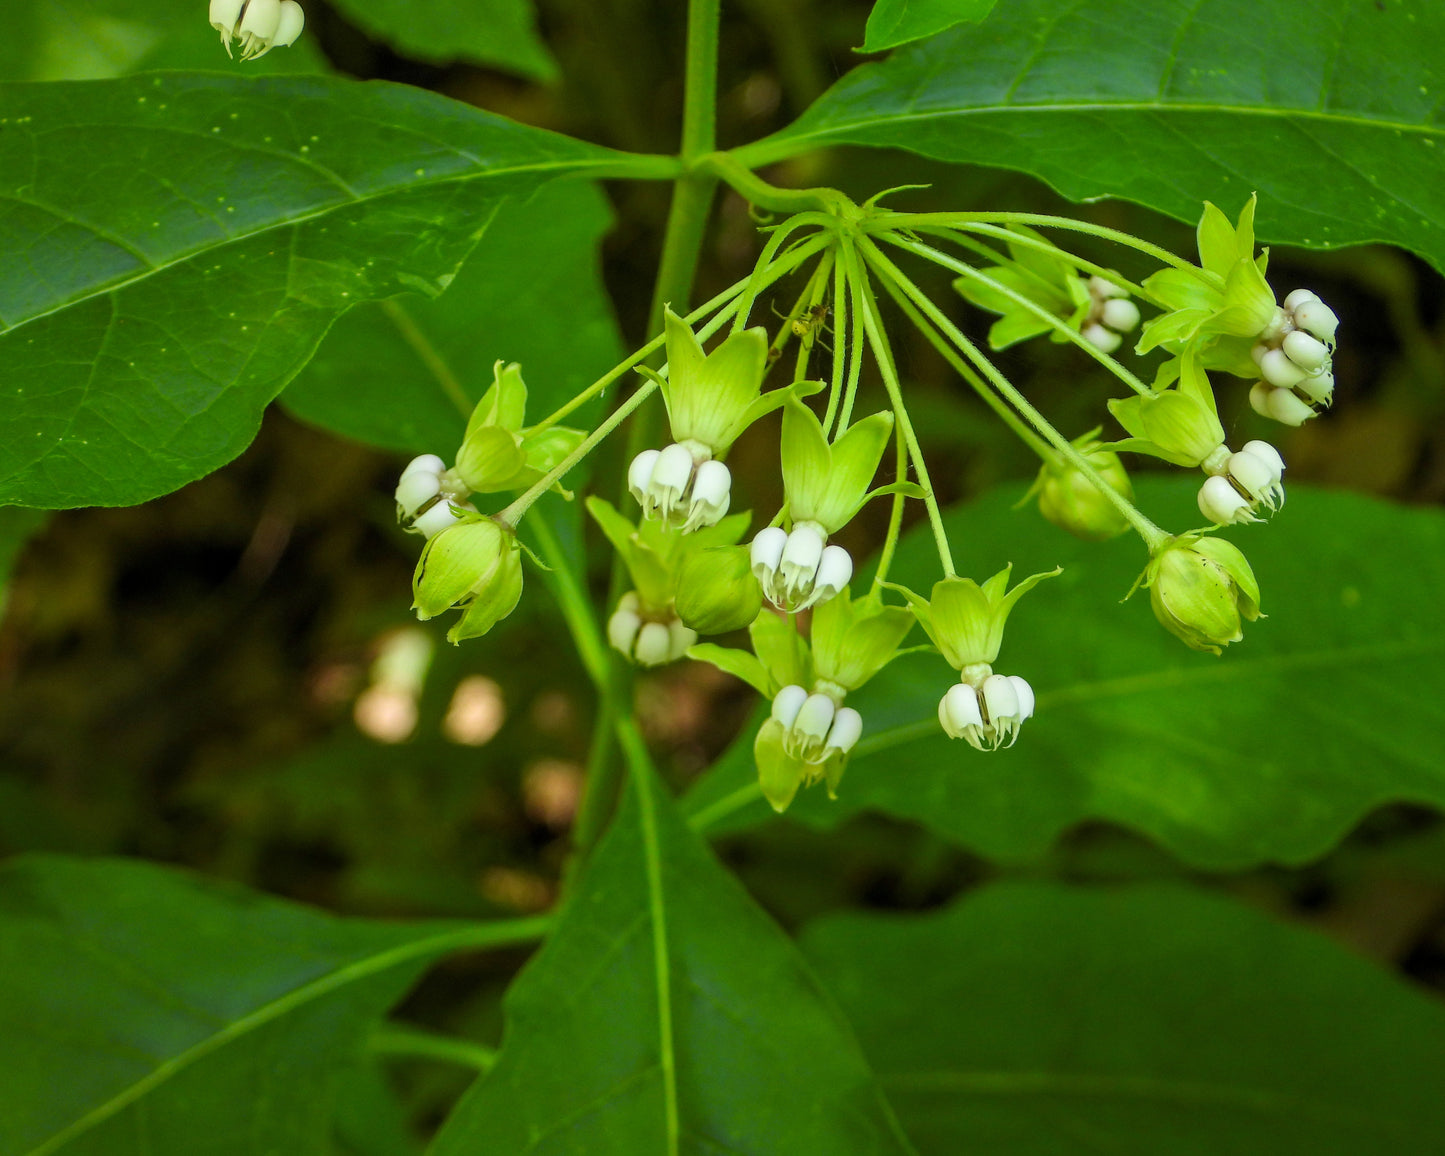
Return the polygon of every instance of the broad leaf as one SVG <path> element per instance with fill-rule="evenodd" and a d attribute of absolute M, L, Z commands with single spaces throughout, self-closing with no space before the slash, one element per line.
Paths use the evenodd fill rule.
<path fill-rule="evenodd" d="M 1445 185 L 1438 178 L 1445 135 L 1437 110 L 1445 82 L 1445 5 L 1321 0 L 1304 10 L 1293 0 L 1165 0 L 1123 8 L 1114 0 L 1008 0 L 981 25 L 960 27 L 846 75 L 791 127 L 736 154 L 754 167 L 821 146 L 848 143 L 903 147 L 942 160 L 1016 169 L 1039 176 L 1072 200 L 1121 196 L 1193 223 L 1205 198 L 1235 211 L 1257 190 L 1260 240 L 1329 247 L 1379 240 L 1406 246 L 1445 270 Z"/>
<path fill-rule="evenodd" d="M 199 1150 L 218 1156 L 328 1151 L 337 1080 L 375 1021 L 431 960 L 448 951 L 516 941 L 518 928 L 536 933 L 537 922 L 466 926 L 434 923 L 407 926 L 339 918 L 138 862 L 34 857 L 14 861 L 0 872 L 0 1066 L 0 1150 L 6 1153 L 186 1156 Z"/>
<path fill-rule="evenodd" d="M 843 1156 L 911 1152 L 863 1061 L 850 1030 L 802 964 L 789 941 L 680 821 L 665 794 L 650 780 L 630 793 L 615 824 L 595 853 L 548 943 L 510 988 L 505 1003 L 507 1022 L 499 1063 L 463 1098 L 432 1147 L 433 1156 L 590 1153 L 624 1156 L 724 1153 Z"/>
<path fill-rule="evenodd" d="M 250 82 L 207 75 L 170 74 L 107 82 L 0 87 L 0 172 L 25 175 L 0 193 L 0 361 L 7 369 L 0 387 L 0 501 L 45 507 L 135 503 L 175 488 L 231 460 L 252 438 L 262 409 L 307 360 L 332 321 L 355 304 L 411 289 L 434 296 L 446 286 L 502 200 L 569 172 L 601 173 L 654 164 L 532 129 L 415 89 L 318 78 L 275 78 Z"/>
<path fill-rule="evenodd" d="M 862 52 L 878 52 L 936 34 L 959 23 L 980 21 L 986 17 L 997 0 L 876 0 L 868 19 Z"/>
<path fill-rule="evenodd" d="M 431 301 L 414 295 L 359 307 L 338 320 L 314 357 L 282 395 L 285 406 L 303 419 L 372 445 L 414 453 L 435 452 L 450 460 L 461 440 L 471 407 L 492 383 L 495 360 L 519 361 L 528 387 L 527 422 L 534 425 L 621 359 L 620 339 L 600 275 L 595 246 L 612 221 L 605 199 L 594 185 L 568 181 L 547 186 L 528 201 L 512 199 L 503 206 L 445 294 Z M 591 410 L 585 408 L 565 424 L 580 425 Z"/>
<path fill-rule="evenodd" d="M 943 734 L 935 717 L 938 700 L 957 676 L 933 655 L 904 658 L 849 701 L 864 717 L 864 732 L 835 803 L 804 793 L 789 813 L 811 823 L 831 824 L 865 807 L 912 818 L 992 858 L 1015 861 L 1039 857 L 1062 830 L 1098 818 L 1141 831 L 1187 861 L 1214 869 L 1309 861 L 1326 851 L 1369 811 L 1388 802 L 1409 801 L 1445 808 L 1445 627 L 1437 608 L 1445 601 L 1445 514 L 1296 486 L 1273 523 L 1232 532 L 1260 579 L 1264 613 L 1221 657 L 1191 652 L 1155 622 L 1145 593 L 1120 603 L 1146 560 L 1136 538 L 1095 546 L 1069 538 L 1030 510 L 1011 511 L 1017 492 L 1001 492 L 946 515 L 960 574 L 985 576 L 1010 559 L 1022 574 L 1061 564 L 1066 573 L 1031 592 L 1011 616 L 997 670 L 1026 677 L 1038 694 L 1037 710 L 1012 748 L 985 755 Z M 765 821 L 744 750 L 731 753 L 689 796 L 689 809 L 710 824 Z M 1197 476 L 1138 481 L 1139 505 L 1176 531 L 1198 523 Z M 919 590 L 939 573 L 928 533 L 913 533 L 901 544 L 891 577 Z"/>
<path fill-rule="evenodd" d="M 368 33 L 393 45 L 400 53 L 417 59 L 442 63 L 458 60 L 479 62 L 541 80 L 555 80 L 558 71 L 555 62 L 537 35 L 532 0 L 467 0 L 466 4 L 450 0 L 334 0 L 335 6 Z"/>
<path fill-rule="evenodd" d="M 805 930 L 801 944 L 847 1011 L 905 1127 L 921 1151 L 932 1156 L 1159 1156 L 1360 1156 L 1369 1153 L 1434 1151 L 1445 1132 L 1444 1008 L 1328 941 L 1212 896 L 1170 885 L 1099 894 L 1041 883 L 991 886 L 941 913 L 910 917 L 849 915 L 825 919 Z"/>

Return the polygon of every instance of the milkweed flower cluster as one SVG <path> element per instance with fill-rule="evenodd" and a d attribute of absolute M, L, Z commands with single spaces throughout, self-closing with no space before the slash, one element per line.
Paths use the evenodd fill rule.
<path fill-rule="evenodd" d="M 1313 292 L 1296 289 L 1279 304 L 1265 277 L 1268 253 L 1255 253 L 1252 199 L 1234 222 L 1208 204 L 1198 230 L 1198 263 L 1174 257 L 1139 282 L 1066 251 L 1042 232 L 1076 227 L 1067 219 L 1007 214 L 907 214 L 883 209 L 874 203 L 805 214 L 778 225 L 751 275 L 686 317 L 665 309 L 662 334 L 549 417 L 529 426 L 520 366 L 499 363 L 454 455 L 423 454 L 406 467 L 395 490 L 399 523 L 426 540 L 414 576 L 415 608 L 421 618 L 460 610 L 452 641 L 482 634 L 512 611 L 521 595 L 526 511 L 574 466 L 656 392 L 666 409 L 666 434 L 628 461 L 620 507 L 595 494 L 584 502 L 595 526 L 616 552 L 628 580 L 606 614 L 605 640 L 622 660 L 650 668 L 690 658 L 711 663 L 749 683 L 770 706 L 753 745 L 761 793 L 780 811 L 813 782 L 835 795 L 851 756 L 867 744 L 868 717 L 857 693 L 900 655 L 919 649 L 942 658 L 956 678 L 940 683 L 936 714 L 942 733 L 982 752 L 1013 747 L 1040 703 L 1031 681 L 1013 665 L 998 670 L 1008 622 L 1023 597 L 1059 569 L 1012 582 L 1010 564 L 980 582 L 958 573 L 878 302 L 880 288 L 1042 460 L 1030 495 L 1045 519 L 1079 537 L 1099 542 L 1135 530 L 1149 553 L 1139 581 L 1160 624 L 1193 649 L 1218 653 L 1259 616 L 1260 589 L 1243 551 L 1216 535 L 1221 527 L 1261 523 L 1283 507 L 1285 459 L 1269 441 L 1228 445 L 1211 373 L 1245 378 L 1255 410 L 1291 425 L 1312 417 L 1332 399 L 1336 316 Z M 1057 430 L 892 259 L 895 252 L 943 265 L 963 301 L 996 315 L 988 341 L 997 350 L 1040 336 L 1078 347 L 1131 391 L 1106 406 L 1123 435 L 1107 442 L 1102 425 L 1070 439 Z M 1208 525 L 1169 534 L 1137 509 L 1121 452 L 1147 455 L 1203 474 L 1197 504 Z M 924 594 L 889 579 L 890 567 L 909 501 L 923 503 L 942 573 Z M 765 448 L 749 460 L 775 461 L 783 501 L 760 526 L 738 498 L 747 483 L 727 463 L 735 442 L 746 434 Z M 859 512 L 879 498 L 890 501 L 888 530 L 870 574 L 838 539 L 857 541 Z M 589 433 L 559 421 L 631 370 L 641 378 L 608 418 Z M 798 296 L 773 333 L 751 322 L 762 294 L 806 271 Z M 1163 358 L 1142 378 L 1119 361 L 1132 334 L 1134 355 Z M 1106 230 L 1107 237 L 1158 262 L 1158 248 Z M 882 387 L 881 405 L 863 405 L 869 361 Z M 500 512 L 487 514 L 479 495 L 518 493 Z M 707 640 L 746 630 L 747 647 Z M 643 364 L 654 351 L 666 358 L 657 371 Z M 906 647 L 916 626 L 928 641 Z"/>
<path fill-rule="evenodd" d="M 289 47 L 299 38 L 304 28 L 304 12 L 296 0 L 210 0 L 209 15 L 211 26 L 218 31 L 228 55 L 232 55 L 232 42 L 239 42 L 242 61 L 258 59 L 277 46 Z"/>

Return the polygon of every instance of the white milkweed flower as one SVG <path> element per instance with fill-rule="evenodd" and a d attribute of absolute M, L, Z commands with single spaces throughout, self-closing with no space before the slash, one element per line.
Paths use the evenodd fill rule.
<path fill-rule="evenodd" d="M 465 502 L 468 492 L 456 479 L 439 456 L 428 454 L 414 458 L 403 471 L 394 494 L 397 505 L 397 518 L 403 529 L 429 538 L 453 525 L 464 512 L 476 512 L 474 507 Z"/>
<path fill-rule="evenodd" d="M 795 524 L 790 533 L 779 527 L 769 527 L 759 532 L 750 547 L 751 568 L 768 600 L 780 609 L 797 612 L 834 597 L 847 586 L 853 571 L 851 556 L 842 547 L 826 544 L 826 536 L 818 523 L 803 521 Z"/>
<path fill-rule="evenodd" d="M 629 490 L 642 508 L 645 517 L 658 519 L 686 533 L 704 527 L 716 525 L 729 510 L 731 475 L 725 464 L 710 457 L 710 451 L 699 443 L 673 443 L 662 450 L 646 450 L 636 456 L 627 471 Z"/>
<path fill-rule="evenodd" d="M 783 744 L 788 755 L 808 764 L 821 764 L 836 753 L 846 755 L 856 743 L 862 732 L 861 714 L 849 707 L 839 707 L 829 695 L 818 693 L 809 694 L 800 684 L 782 687 L 774 699 L 770 716 L 784 727 Z"/>
<path fill-rule="evenodd" d="M 1113 353 L 1122 343 L 1123 335 L 1137 327 L 1140 321 L 1140 310 L 1128 297 L 1127 291 L 1102 277 L 1096 275 L 1090 277 L 1086 284 L 1091 306 L 1081 325 L 1081 335 L 1103 353 Z"/>
<path fill-rule="evenodd" d="M 1198 503 L 1202 513 L 1216 524 L 1224 525 L 1257 521 L 1256 511 L 1262 506 L 1272 514 L 1283 505 L 1285 495 L 1281 480 L 1286 465 L 1277 450 L 1267 442 L 1255 440 L 1248 443 L 1239 451 L 1228 455 L 1220 472 L 1206 480 L 1198 494 Z"/>
<path fill-rule="evenodd" d="M 299 38 L 304 27 L 304 12 L 296 0 L 210 0 L 209 13 L 211 26 L 220 32 L 222 44 L 230 55 L 233 38 L 240 42 L 242 61 L 260 58 L 276 46 L 290 46 Z"/>
<path fill-rule="evenodd" d="M 1251 352 L 1263 379 L 1251 389 L 1250 404 L 1259 414 L 1295 427 L 1331 404 L 1334 387 L 1332 355 L 1339 318 L 1309 289 L 1292 290 Z"/>
<path fill-rule="evenodd" d="M 938 712 L 940 723 L 950 738 L 963 738 L 978 750 L 994 750 L 1001 746 L 1013 746 L 1023 722 L 1034 715 L 1035 697 L 1030 684 L 1021 677 L 988 674 L 978 688 L 965 681 L 951 687 L 939 702 Z"/>
<path fill-rule="evenodd" d="M 608 622 L 607 633 L 609 644 L 632 661 L 643 667 L 659 666 L 681 659 L 689 647 L 697 642 L 699 635 L 674 616 L 664 621 L 644 616 L 636 591 L 623 595 Z"/>

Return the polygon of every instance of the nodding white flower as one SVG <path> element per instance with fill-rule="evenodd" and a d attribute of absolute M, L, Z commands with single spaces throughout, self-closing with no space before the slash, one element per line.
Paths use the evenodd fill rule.
<path fill-rule="evenodd" d="M 663 620 L 645 616 L 636 592 L 629 592 L 622 597 L 608 622 L 607 633 L 610 645 L 639 665 L 646 667 L 660 666 L 680 659 L 699 636 L 674 616 Z"/>
<path fill-rule="evenodd" d="M 983 678 L 980 688 L 963 681 L 951 687 L 940 700 L 938 711 L 940 723 L 950 738 L 963 738 L 978 750 L 994 750 L 1001 746 L 1012 746 L 1023 723 L 1034 714 L 1035 697 L 1030 685 L 1020 676 L 1005 676 L 990 673 Z"/>
<path fill-rule="evenodd" d="M 791 685 L 782 688 L 774 698 L 770 716 L 784 727 L 783 744 L 787 754 L 806 763 L 815 765 L 823 763 L 835 753 L 846 755 L 856 743 L 861 734 L 862 726 L 861 715 L 852 708 L 838 706 L 831 696 L 820 693 L 809 694 L 803 686 Z"/>
<path fill-rule="evenodd" d="M 1220 525 L 1258 521 L 1255 512 L 1262 506 L 1272 514 L 1283 505 L 1285 496 L 1281 480 L 1286 465 L 1277 450 L 1267 442 L 1255 440 L 1248 443 L 1238 452 L 1228 454 L 1201 487 L 1198 497 L 1199 508 L 1210 520 Z"/>
<path fill-rule="evenodd" d="M 1122 343 L 1122 335 L 1131 331 L 1138 326 L 1140 319 L 1139 309 L 1128 297 L 1127 291 L 1102 277 L 1092 275 L 1086 284 L 1091 304 L 1081 326 L 1081 335 L 1102 352 L 1113 353 Z"/>
<path fill-rule="evenodd" d="M 659 519 L 685 533 L 717 524 L 729 510 L 731 478 L 729 468 L 710 456 L 710 451 L 699 442 L 673 443 L 662 450 L 647 450 L 637 455 L 629 467 L 628 478 L 629 490 L 642 508 L 646 517 Z"/>
<path fill-rule="evenodd" d="M 1296 427 L 1331 403 L 1334 386 L 1331 357 L 1339 318 L 1310 290 L 1298 289 L 1290 293 L 1251 351 L 1263 379 L 1251 390 L 1250 403 L 1257 413 Z"/>
<path fill-rule="evenodd" d="M 230 56 L 233 37 L 240 42 L 242 61 L 260 58 L 276 46 L 290 46 L 299 38 L 304 27 L 304 12 L 296 0 L 211 0 L 209 8 L 210 24 L 220 32 L 222 43 Z"/>
<path fill-rule="evenodd" d="M 817 522 L 797 522 L 790 533 L 777 527 L 767 527 L 754 538 L 750 552 L 752 572 L 757 578 L 765 597 L 780 609 L 797 612 L 834 597 L 847 586 L 853 571 L 851 556 L 842 547 L 826 544 L 826 536 Z"/>
<path fill-rule="evenodd" d="M 468 492 L 457 482 L 440 457 L 428 454 L 413 459 L 404 470 L 395 490 L 398 520 L 404 530 L 429 538 L 453 525 L 464 512 L 476 512 L 474 507 L 464 501 Z"/>

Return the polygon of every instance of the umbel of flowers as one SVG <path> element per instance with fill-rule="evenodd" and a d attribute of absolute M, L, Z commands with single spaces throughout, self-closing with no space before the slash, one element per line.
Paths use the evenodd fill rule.
<path fill-rule="evenodd" d="M 770 705 L 753 743 L 761 793 L 780 811 L 813 782 L 835 795 L 850 757 L 868 739 L 855 694 L 900 655 L 915 623 L 957 676 L 935 709 L 942 731 L 981 752 L 1012 748 L 1037 706 L 1026 675 L 996 669 L 1008 622 L 1021 598 L 1058 569 L 1011 583 L 1007 564 L 982 583 L 959 575 L 879 303 L 880 290 L 1042 462 L 1030 494 L 1046 519 L 1081 538 L 1101 542 L 1134 530 L 1149 554 L 1140 580 L 1159 623 L 1193 649 L 1218 654 L 1260 616 L 1260 586 L 1242 550 L 1217 531 L 1261 523 L 1284 506 L 1284 456 L 1260 437 L 1230 448 L 1212 374 L 1240 377 L 1257 413 L 1292 425 L 1314 417 L 1332 401 L 1336 315 L 1312 292 L 1297 289 L 1278 303 L 1266 279 L 1268 253 L 1255 253 L 1253 199 L 1234 222 L 1208 204 L 1198 229 L 1198 263 L 1170 256 L 1139 281 L 1070 252 L 1050 238 L 1077 229 L 1114 242 L 1157 264 L 1162 250 L 1129 236 L 1061 218 L 1005 213 L 911 214 L 819 195 L 819 207 L 776 225 L 752 274 L 685 316 L 666 309 L 660 334 L 548 417 L 529 425 L 520 366 L 499 362 L 451 460 L 425 453 L 405 467 L 395 493 L 401 526 L 427 539 L 414 575 L 415 610 L 423 619 L 459 610 L 451 641 L 482 635 L 514 609 L 522 592 L 527 510 L 573 468 L 656 392 L 666 405 L 669 440 L 635 455 L 615 487 L 631 494 L 629 513 L 594 494 L 586 507 L 630 579 L 599 631 L 621 660 L 652 668 L 688 658 L 710 662 L 749 683 Z M 948 268 L 960 301 L 996 314 L 989 341 L 997 349 L 1042 336 L 1072 346 L 1128 389 L 1106 405 L 1121 434 L 1106 442 L 1101 425 L 1073 438 L 1061 433 L 894 260 L 899 254 Z M 1207 525 L 1169 533 L 1138 510 L 1121 452 L 1203 472 L 1197 503 Z M 909 501 L 921 502 L 942 573 L 926 596 L 887 580 Z M 759 478 L 735 476 L 726 459 L 741 437 L 755 439 L 748 459 L 781 480 L 784 501 L 770 522 L 752 532 L 736 498 Z M 860 586 L 853 556 L 837 540 L 877 498 L 890 504 L 872 578 Z M 561 420 L 633 370 L 637 384 L 592 431 L 568 428 Z M 796 276 L 801 283 L 774 332 L 752 320 L 776 304 L 758 302 Z M 1149 371 L 1130 369 L 1123 339 L 1135 332 L 1134 356 L 1159 359 Z M 749 191 L 767 187 L 720 164 L 719 174 Z M 747 647 L 702 640 L 746 630 Z M 512 495 L 494 514 L 478 497 Z M 643 363 L 658 350 L 667 360 L 656 372 Z M 880 384 L 880 405 L 858 403 Z M 1002 556 L 1004 543 L 973 544 Z"/>

